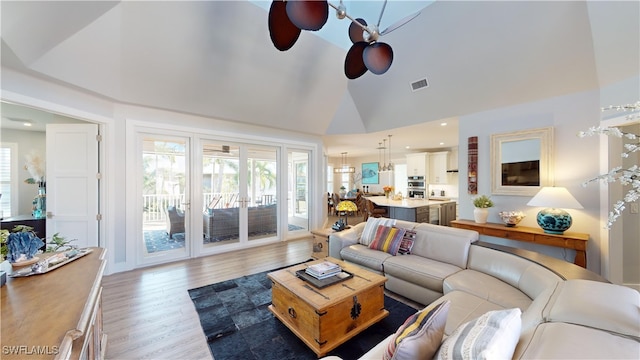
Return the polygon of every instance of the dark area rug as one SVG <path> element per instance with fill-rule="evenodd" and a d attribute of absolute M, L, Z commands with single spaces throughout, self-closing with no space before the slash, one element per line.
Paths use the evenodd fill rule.
<path fill-rule="evenodd" d="M 296 360 L 317 359 L 315 354 L 268 310 L 271 300 L 271 284 L 266 275 L 270 271 L 264 272 L 189 290 L 189 294 L 199 315 L 200 321 L 210 349 L 215 360 L 284 359 Z M 391 313 L 385 318 L 332 351 L 327 355 L 336 355 L 345 360 L 357 359 L 396 330 L 411 315 L 418 310 L 385 295 L 385 308 Z"/>
<path fill-rule="evenodd" d="M 143 232 L 144 239 L 146 248 L 148 253 L 152 253 L 162 251 L 180 248 L 184 248 L 185 244 L 185 238 L 184 233 L 175 233 L 171 239 L 165 230 L 150 230 Z M 204 239 L 205 243 L 223 241 L 235 237 L 220 237 L 218 238 Z M 288 231 L 293 231 L 302 229 L 304 228 L 290 224 L 288 226 Z M 257 233 L 253 233 L 248 236 L 264 235 Z"/>

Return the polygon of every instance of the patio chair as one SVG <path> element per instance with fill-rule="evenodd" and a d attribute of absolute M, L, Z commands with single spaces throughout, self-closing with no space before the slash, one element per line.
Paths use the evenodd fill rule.
<path fill-rule="evenodd" d="M 167 231 L 170 238 L 173 239 L 173 235 L 179 233 L 185 233 L 185 225 L 184 212 L 179 210 L 174 206 L 169 206 L 166 211 L 167 213 Z"/>

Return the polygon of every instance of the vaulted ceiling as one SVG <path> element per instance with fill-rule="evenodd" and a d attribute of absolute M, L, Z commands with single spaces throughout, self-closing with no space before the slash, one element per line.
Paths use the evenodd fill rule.
<path fill-rule="evenodd" d="M 404 145 L 401 135 L 419 142 L 414 148 L 436 148 L 438 126 L 411 131 L 393 132 L 397 127 L 421 127 L 425 123 L 447 119 L 456 124 L 456 116 L 602 87 L 639 74 L 639 2 L 525 1 L 445 1 L 427 2 L 417 18 L 381 39 L 393 46 L 395 60 L 388 72 L 382 75 L 367 74 L 355 80 L 348 80 L 342 72 L 346 50 L 311 32 L 304 32 L 290 51 L 280 52 L 271 43 L 267 26 L 268 1 L 260 6 L 248 1 L 2 1 L 2 65 L 69 85 L 121 102 L 233 121 L 299 131 L 323 136 L 329 154 L 334 156 L 345 150 L 356 156 L 360 150 L 349 148 L 355 134 L 368 143 L 370 152 L 387 133 L 394 134 L 394 143 Z M 430 86 L 413 93 L 409 83 L 424 78 Z M 387 8 L 402 7 L 402 1 L 389 1 Z M 380 8 L 382 1 L 370 1 L 372 6 Z"/>

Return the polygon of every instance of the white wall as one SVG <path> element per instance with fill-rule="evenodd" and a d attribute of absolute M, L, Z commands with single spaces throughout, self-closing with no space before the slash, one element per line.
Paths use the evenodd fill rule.
<path fill-rule="evenodd" d="M 585 208 L 581 210 L 570 210 L 574 221 L 570 231 L 590 234 L 587 253 L 587 268 L 600 274 L 600 229 L 603 224 L 600 220 L 600 202 L 597 190 L 581 187 L 582 182 L 597 175 L 599 170 L 599 148 L 577 136 L 579 131 L 598 124 L 601 116 L 599 91 L 578 93 L 460 117 L 459 122 L 459 163 L 459 193 L 460 219 L 473 219 L 472 195 L 467 193 L 467 164 L 468 137 L 478 136 L 478 194 L 491 195 L 490 158 L 490 135 L 551 126 L 554 130 L 554 163 L 552 167 L 555 176 L 555 185 L 566 187 Z M 490 210 L 489 222 L 499 222 L 498 211 L 519 210 L 525 212 L 527 217 L 520 224 L 524 226 L 538 227 L 535 220 L 538 209 L 525 205 L 531 197 L 495 195 L 491 197 L 496 206 Z M 572 262 L 576 252 L 553 247 L 488 237 L 483 236 L 482 240 L 532 250 Z"/>
<path fill-rule="evenodd" d="M 108 265 L 107 273 L 132 269 L 135 264 L 135 256 L 129 243 L 126 230 L 134 220 L 127 217 L 127 182 L 131 180 L 132 175 L 127 173 L 126 160 L 133 150 L 127 147 L 127 123 L 134 120 L 188 127 L 194 132 L 204 130 L 208 132 L 215 131 L 221 134 L 235 134 L 238 138 L 247 137 L 261 138 L 270 141 L 305 144 L 315 146 L 319 149 L 311 161 L 316 176 L 310 179 L 310 184 L 315 188 L 311 202 L 313 218 L 309 219 L 312 227 L 319 227 L 326 217 L 326 205 L 324 187 L 326 177 L 320 137 L 303 134 L 292 131 L 286 131 L 242 124 L 173 112 L 121 104 L 28 76 L 3 67 L 2 99 L 21 105 L 31 106 L 41 110 L 63 114 L 67 116 L 103 125 L 103 150 L 101 159 L 104 172 L 103 177 L 101 209 L 103 216 L 101 235 L 102 239 L 102 246 L 107 248 Z"/>

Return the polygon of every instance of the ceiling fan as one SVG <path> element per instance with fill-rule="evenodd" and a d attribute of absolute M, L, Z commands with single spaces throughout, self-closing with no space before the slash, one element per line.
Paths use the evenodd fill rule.
<path fill-rule="evenodd" d="M 208 145 L 210 146 L 205 146 L 203 149 L 203 153 L 207 155 L 218 153 L 226 154 L 230 154 L 231 153 L 229 145 L 223 145 L 219 146 L 215 145 Z"/>
<path fill-rule="evenodd" d="M 328 19 L 329 5 L 336 10 L 336 18 L 341 19 L 348 18 L 352 22 L 349 27 L 348 35 L 353 44 L 347 53 L 344 66 L 345 75 L 350 79 L 355 79 L 363 75 L 368 70 L 377 75 L 384 74 L 391 66 L 393 59 L 393 51 L 391 46 L 377 40 L 381 37 L 397 29 L 418 16 L 420 12 L 415 13 L 400 20 L 382 31 L 378 29 L 386 7 L 387 0 L 384 1 L 377 23 L 369 25 L 363 18 L 353 18 L 347 14 L 346 8 L 341 0 L 338 6 L 332 4 L 325 0 L 274 0 L 270 8 L 268 22 L 271 40 L 278 50 L 285 51 L 291 48 L 297 40 L 302 30 L 316 31 L 322 28 Z"/>

